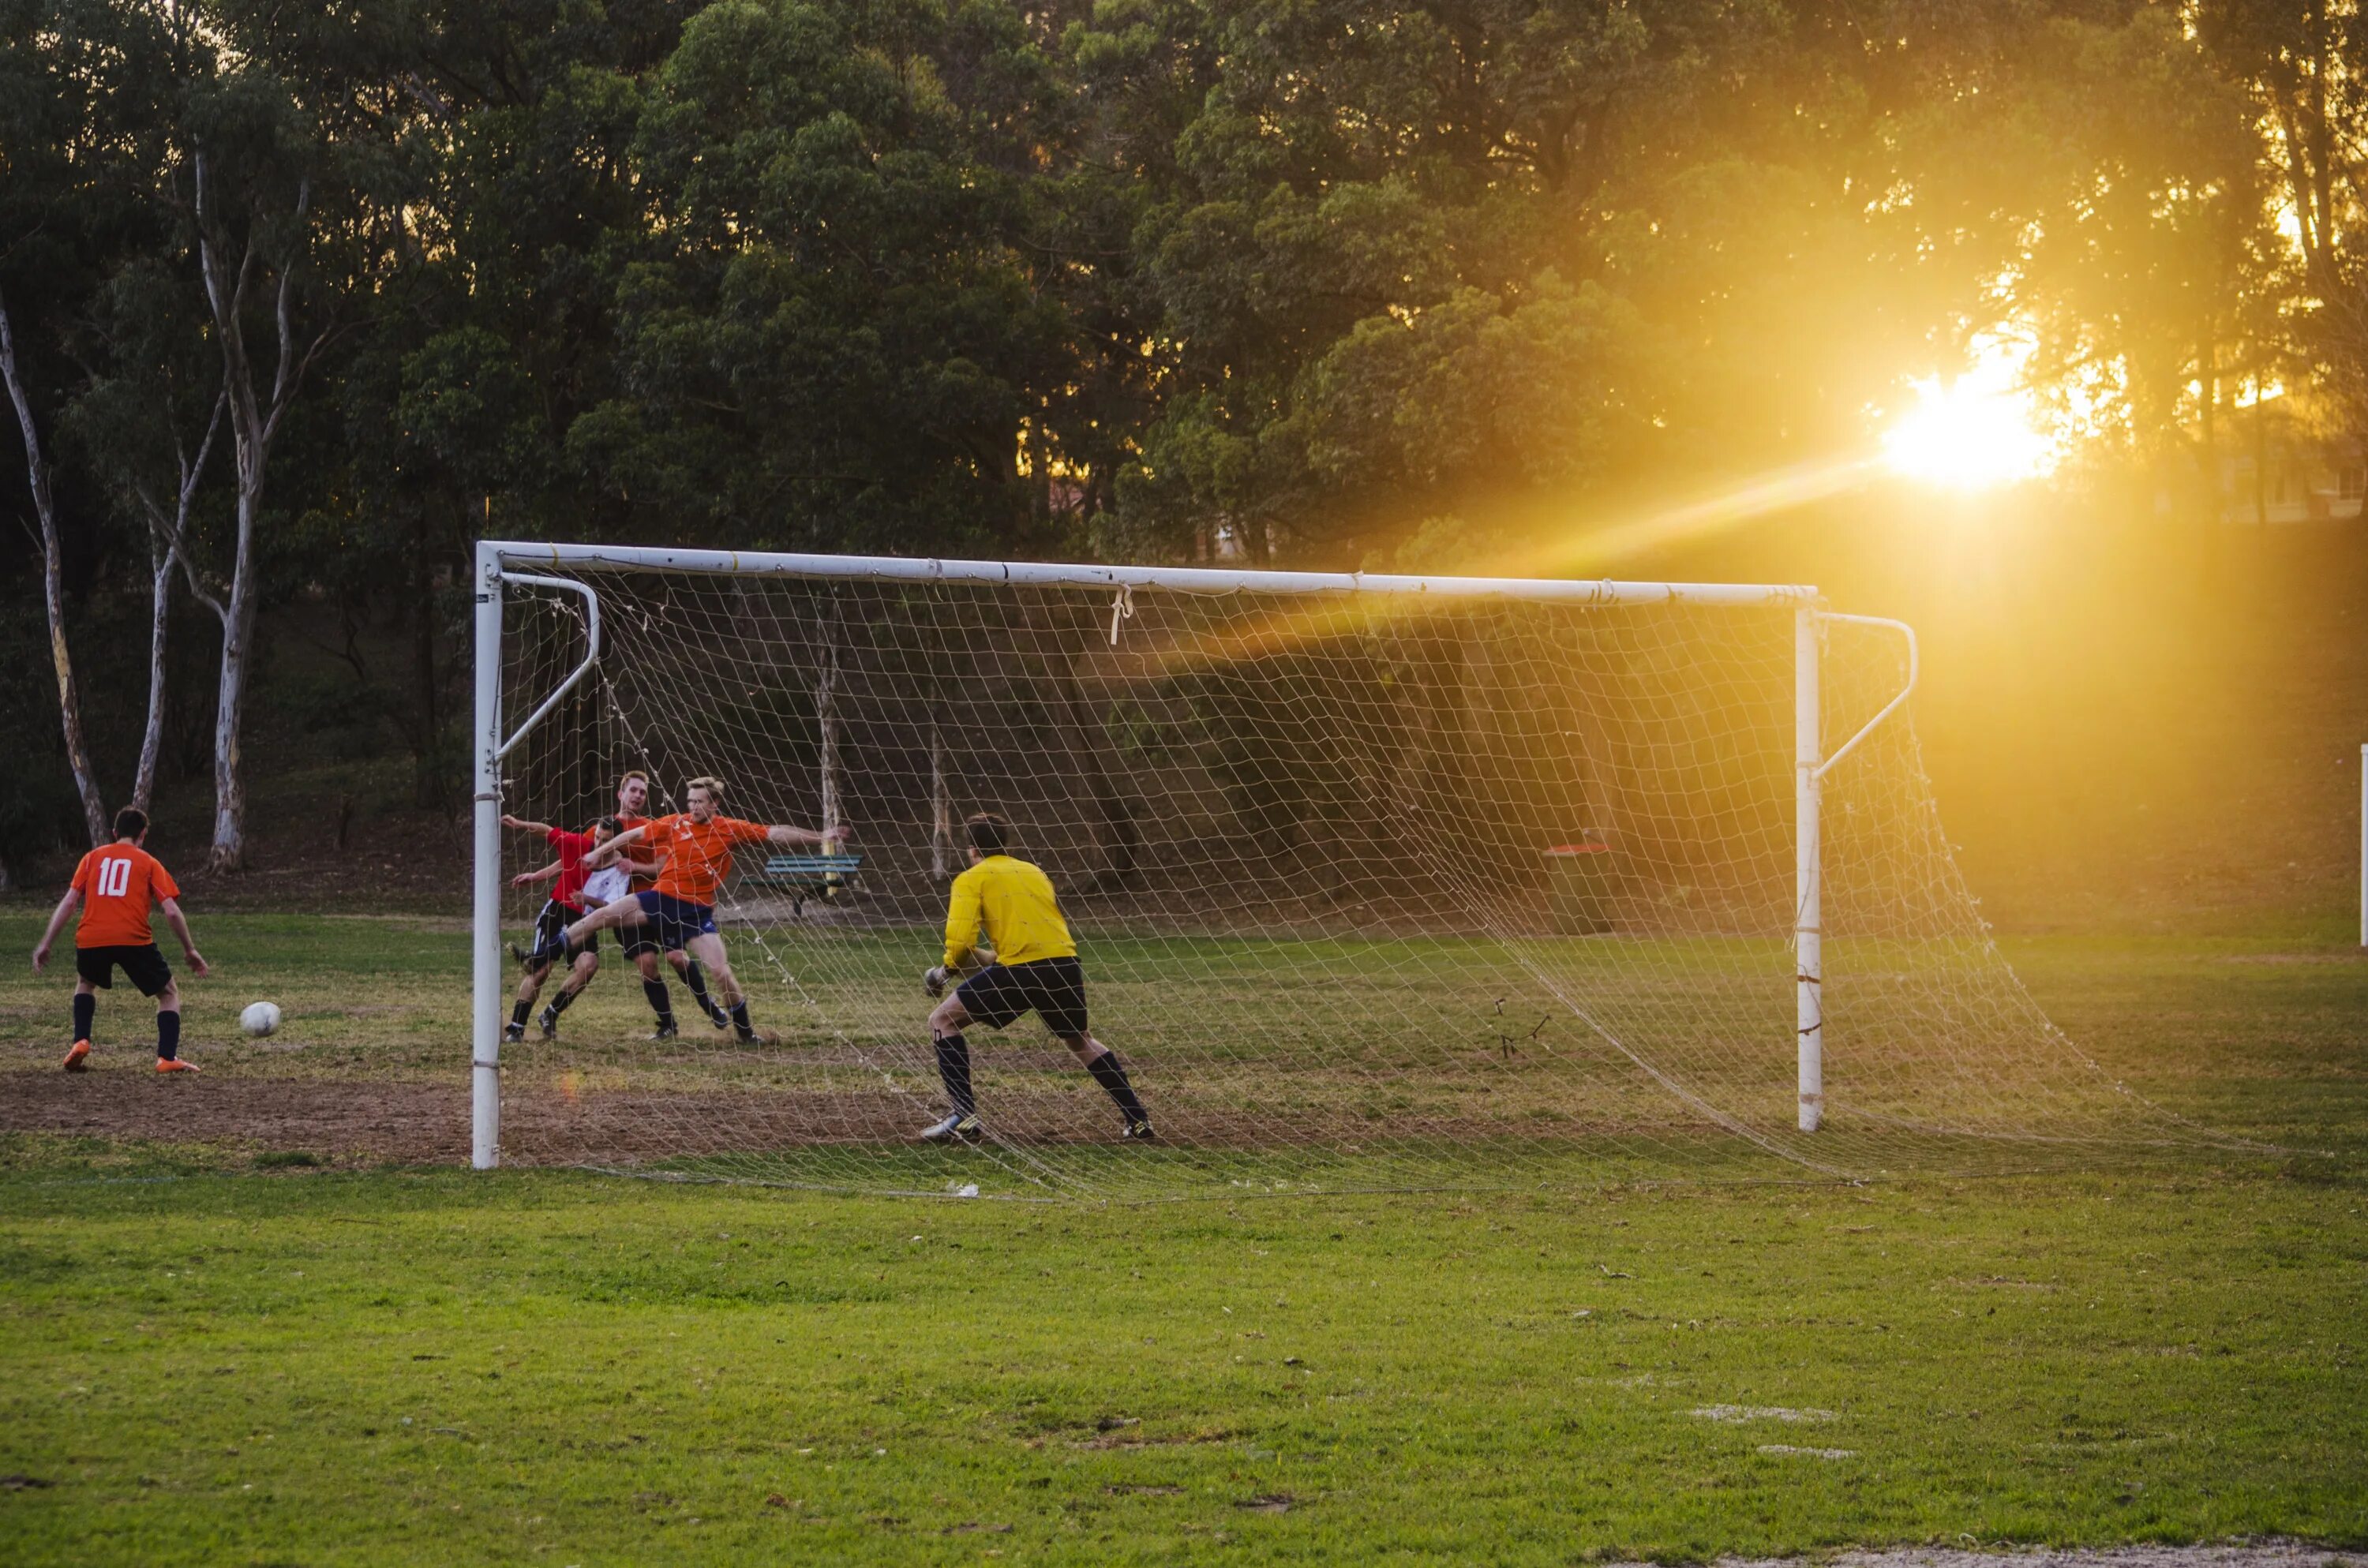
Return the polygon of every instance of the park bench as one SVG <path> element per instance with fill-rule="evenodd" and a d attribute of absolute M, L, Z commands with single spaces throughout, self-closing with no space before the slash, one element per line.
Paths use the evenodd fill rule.
<path fill-rule="evenodd" d="M 786 891 L 792 899 L 793 914 L 803 915 L 803 904 L 808 897 L 830 898 L 858 874 L 864 859 L 860 854 L 834 853 L 830 854 L 785 854 L 770 856 L 765 862 L 763 871 L 747 879 L 752 884 Z"/>

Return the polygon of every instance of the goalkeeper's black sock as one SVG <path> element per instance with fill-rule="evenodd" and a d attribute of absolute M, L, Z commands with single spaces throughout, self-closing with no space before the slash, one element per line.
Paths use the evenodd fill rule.
<path fill-rule="evenodd" d="M 732 1006 L 729 1015 L 734 1026 L 739 1039 L 746 1040 L 753 1040 L 756 1034 L 749 1015 L 747 1006 L 745 1000 Z"/>
<path fill-rule="evenodd" d="M 95 994 L 78 994 L 73 999 L 74 1041 L 90 1040 L 94 1029 L 97 1000 Z"/>
<path fill-rule="evenodd" d="M 934 1035 L 933 1040 L 941 1080 L 954 1113 L 959 1116 L 975 1115 L 975 1111 L 966 1040 L 960 1033 L 950 1035 Z"/>
<path fill-rule="evenodd" d="M 158 1060 L 168 1061 L 176 1059 L 180 1034 L 181 1014 L 177 1009 L 161 1010 L 157 1015 Z"/>
<path fill-rule="evenodd" d="M 700 1011 L 711 1018 L 715 1017 L 718 1010 L 708 991 L 702 968 L 695 959 L 688 962 L 682 971 L 682 976 Z"/>
<path fill-rule="evenodd" d="M 1104 1053 L 1087 1062 L 1087 1069 L 1118 1106 L 1130 1123 L 1148 1120 L 1147 1112 L 1132 1088 L 1122 1063 L 1115 1051 L 1105 1050 Z"/>
<path fill-rule="evenodd" d="M 660 1026 L 671 1026 L 674 1021 L 668 992 L 664 981 L 652 979 L 643 981 L 644 993 Z"/>
<path fill-rule="evenodd" d="M 529 1000 L 518 1000 L 514 1004 L 510 1023 L 512 1028 L 522 1030 L 528 1019 L 532 1005 Z"/>

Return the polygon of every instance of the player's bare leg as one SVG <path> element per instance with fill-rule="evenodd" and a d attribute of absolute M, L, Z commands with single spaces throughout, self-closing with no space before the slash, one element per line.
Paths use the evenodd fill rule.
<path fill-rule="evenodd" d="M 587 949 L 578 953 L 572 970 L 537 1021 L 544 1040 L 556 1039 L 558 1018 L 583 991 L 598 971 L 599 958 L 597 949 Z"/>
<path fill-rule="evenodd" d="M 526 1021 L 552 966 L 552 959 L 547 954 L 537 954 L 528 965 L 515 997 L 511 1017 L 505 1031 L 505 1041 L 516 1042 L 523 1040 Z"/>
<path fill-rule="evenodd" d="M 566 926 L 564 933 L 566 944 L 571 947 L 585 947 L 585 938 L 596 932 L 642 923 L 645 917 L 636 895 L 629 895 L 611 902 Z"/>
<path fill-rule="evenodd" d="M 669 949 L 665 956 L 690 991 L 696 1003 L 716 1028 L 725 1028 L 732 1020 L 728 1013 L 712 999 L 700 963 L 682 949 Z"/>
<path fill-rule="evenodd" d="M 706 968 L 722 997 L 724 1008 L 741 1040 L 753 1041 L 758 1037 L 747 1012 L 746 999 L 731 968 L 722 937 L 703 932 L 690 937 L 685 949 L 689 960 Z"/>

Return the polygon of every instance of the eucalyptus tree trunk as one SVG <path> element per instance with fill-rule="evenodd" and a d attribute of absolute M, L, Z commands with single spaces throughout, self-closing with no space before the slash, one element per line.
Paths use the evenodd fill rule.
<path fill-rule="evenodd" d="M 0 302 L 0 376 L 4 376 L 21 429 L 42 555 L 42 576 L 52 665 L 58 689 L 66 756 L 85 811 L 86 826 L 93 846 L 108 842 L 107 816 L 85 742 L 80 710 L 79 693 L 65 628 L 61 539 L 51 483 L 51 468 L 45 458 L 20 370 L 13 333 L 5 302 Z"/>
<path fill-rule="evenodd" d="M 174 511 L 169 519 L 143 483 L 131 487 L 151 523 L 152 613 L 148 710 L 133 791 L 133 804 L 144 812 L 149 810 L 159 764 L 165 713 L 167 640 L 171 578 L 176 565 L 189 574 L 193 593 L 217 613 L 220 608 L 198 583 L 186 553 L 188 522 L 195 494 L 221 427 L 227 402 L 227 390 L 219 396 L 193 460 L 175 430 L 175 450 L 178 472 Z"/>
<path fill-rule="evenodd" d="M 332 335 L 328 327 L 302 344 L 293 323 L 296 258 L 264 255 L 264 213 L 250 212 L 251 227 L 244 244 L 235 247 L 219 210 L 209 152 L 200 149 L 192 155 L 194 207 L 201 273 L 222 360 L 236 483 L 235 540 L 228 593 L 212 602 L 222 630 L 214 748 L 216 813 L 211 863 L 216 870 L 236 870 L 245 867 L 245 794 L 241 751 L 244 707 L 251 668 L 257 596 L 255 546 L 273 440 L 312 361 Z M 277 359 L 268 389 L 259 389 L 247 339 L 247 308 L 265 270 L 276 271 L 272 315 Z M 310 182 L 299 185 L 292 218 L 301 231 L 310 207 Z"/>

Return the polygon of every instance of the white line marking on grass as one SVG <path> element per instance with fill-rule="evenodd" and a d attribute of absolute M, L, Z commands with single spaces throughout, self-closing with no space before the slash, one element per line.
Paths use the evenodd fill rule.
<path fill-rule="evenodd" d="M 1789 1423 L 1823 1422 L 1837 1419 L 1835 1413 L 1824 1410 L 1717 1404 L 1695 1408 L 1690 1412 L 1692 1415 L 1718 1422 L 1739 1423 L 1759 1420 L 1772 1420 Z"/>

